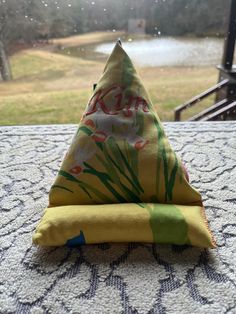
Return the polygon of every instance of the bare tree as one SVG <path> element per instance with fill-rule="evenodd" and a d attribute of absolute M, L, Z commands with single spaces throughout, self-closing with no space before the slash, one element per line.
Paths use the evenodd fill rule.
<path fill-rule="evenodd" d="M 0 0 L 0 74 L 3 80 L 7 81 L 12 79 L 12 75 L 7 55 L 7 45 L 9 41 L 10 43 L 10 32 L 9 23 L 11 19 L 12 13 L 12 7 L 13 1 L 6 2 L 6 0 Z"/>
<path fill-rule="evenodd" d="M 0 77 L 2 77 L 2 80 L 7 81 L 12 79 L 10 64 L 8 58 L 9 47 L 14 41 L 22 39 L 28 42 L 33 40 L 36 36 L 37 31 L 37 27 L 39 23 L 38 19 L 39 13 L 37 2 L 37 0 L 0 0 Z"/>
<path fill-rule="evenodd" d="M 3 43 L 4 42 L 0 41 L 0 72 L 1 76 L 4 81 L 8 81 L 12 79 L 12 75 L 10 66 L 7 55 L 6 54 Z"/>

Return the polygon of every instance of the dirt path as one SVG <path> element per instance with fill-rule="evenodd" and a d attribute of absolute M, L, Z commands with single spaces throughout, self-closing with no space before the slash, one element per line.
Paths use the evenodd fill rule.
<path fill-rule="evenodd" d="M 125 33 L 121 31 L 119 32 L 96 32 L 88 33 L 80 35 L 72 36 L 64 38 L 53 39 L 49 42 L 53 45 L 61 45 L 65 47 L 76 47 L 86 45 L 96 44 L 96 43 L 112 41 L 124 36 L 126 34 Z"/>

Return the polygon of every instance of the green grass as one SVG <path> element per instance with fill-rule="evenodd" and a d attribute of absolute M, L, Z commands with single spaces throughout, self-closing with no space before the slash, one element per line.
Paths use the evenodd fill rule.
<path fill-rule="evenodd" d="M 53 54 L 35 51 L 31 51 L 25 51 L 19 53 L 15 55 L 11 58 L 11 64 L 13 75 L 14 80 L 23 80 L 25 81 L 34 79 L 43 80 L 52 80 L 57 78 L 64 74 L 65 71 L 70 69 L 75 63 L 74 59 L 70 61 L 68 60 L 63 60 L 63 64 L 59 59 L 57 63 L 56 56 Z"/>
<path fill-rule="evenodd" d="M 74 91 L 61 91 L 56 92 L 37 93 L 22 95 L 17 95 L 6 97 L 0 102 L 1 114 L 0 121 L 2 125 L 38 124 L 77 123 L 79 122 L 81 113 L 87 102 L 87 91 L 82 91 L 78 92 Z"/>
<path fill-rule="evenodd" d="M 0 125 L 48 124 L 53 123 L 78 123 L 82 113 L 92 92 L 92 85 L 97 82 L 103 70 L 104 62 L 87 60 L 81 56 L 73 57 L 52 52 L 54 49 L 42 50 L 31 49 L 19 52 L 11 58 L 11 62 L 14 80 L 6 83 L 0 83 Z M 149 68 L 140 68 L 138 71 L 150 95 L 156 109 L 161 119 L 166 121 L 173 120 L 173 111 L 175 107 L 181 104 L 215 84 L 217 80 L 218 72 L 213 68 L 208 67 L 196 68 L 187 67 L 183 68 L 173 67 L 157 68 L 151 67 Z M 198 104 L 184 113 L 182 118 L 186 119 L 213 103 L 213 98 L 202 104 Z M 105 35 L 94 34 L 89 36 L 97 41 L 100 37 L 103 42 Z M 79 49 L 72 46 L 67 49 Z M 83 42 L 87 40 L 83 35 Z M 74 38 L 72 43 L 78 39 Z"/>
<path fill-rule="evenodd" d="M 17 55 L 16 55 L 11 58 L 11 64 L 13 72 L 13 75 L 15 80 L 20 79 L 24 79 L 31 78 L 35 76 L 40 77 L 40 74 L 44 73 L 44 75 L 46 74 L 50 79 L 50 75 L 47 74 L 52 70 L 51 65 L 49 60 L 44 60 L 44 59 L 37 56 L 21 53 Z"/>
<path fill-rule="evenodd" d="M 161 119 L 165 121 L 171 121 L 174 117 L 174 108 L 178 106 L 207 89 L 216 83 L 218 78 L 218 73 L 216 69 L 209 67 L 193 68 L 195 67 L 184 67 L 180 68 L 176 67 L 165 67 L 167 68 L 141 69 L 140 73 L 157 111 Z M 185 120 L 213 104 L 215 100 L 211 97 L 205 101 L 197 104 L 183 113 L 183 120 Z"/>

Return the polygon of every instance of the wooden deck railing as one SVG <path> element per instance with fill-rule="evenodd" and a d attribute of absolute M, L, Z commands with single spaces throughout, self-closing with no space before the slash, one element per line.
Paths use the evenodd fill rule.
<path fill-rule="evenodd" d="M 229 81 L 228 79 L 225 79 L 204 92 L 196 96 L 189 101 L 175 108 L 175 117 L 174 115 L 175 121 L 180 121 L 181 119 L 181 112 L 193 106 L 212 94 L 217 92 L 228 85 Z"/>

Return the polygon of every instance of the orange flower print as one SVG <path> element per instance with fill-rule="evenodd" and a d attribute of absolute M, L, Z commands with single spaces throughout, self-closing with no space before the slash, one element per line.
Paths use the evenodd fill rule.
<path fill-rule="evenodd" d="M 105 132 L 101 131 L 96 131 L 92 136 L 93 139 L 97 142 L 105 142 L 108 136 Z"/>
<path fill-rule="evenodd" d="M 119 119 L 115 116 L 111 115 L 104 115 L 99 107 L 93 114 L 93 119 L 89 118 L 84 120 L 84 124 L 92 130 L 93 130 L 91 137 L 94 141 L 98 143 L 102 143 L 106 141 L 109 137 L 113 137 L 116 140 L 125 140 L 132 146 L 137 150 L 143 149 L 149 142 L 148 140 L 144 138 L 137 134 L 139 130 L 139 126 L 137 124 L 136 115 L 133 115 L 132 111 L 128 106 L 126 109 L 126 114 L 123 115 L 123 118 Z"/>
<path fill-rule="evenodd" d="M 77 175 L 81 173 L 82 172 L 82 168 L 80 166 L 77 166 L 73 167 L 71 170 L 70 168 L 70 173 L 75 174 L 73 175 Z"/>
<path fill-rule="evenodd" d="M 82 144 L 78 143 L 75 149 L 72 153 L 73 163 L 71 164 L 69 172 L 73 175 L 75 176 L 79 176 L 83 171 L 84 167 L 84 162 L 85 162 L 91 158 L 96 153 L 96 149 L 93 146 L 95 145 L 90 142 L 88 142 L 84 145 L 80 145 Z"/>
<path fill-rule="evenodd" d="M 140 150 L 143 148 L 145 148 L 143 147 L 149 143 L 149 141 L 147 140 L 143 139 L 138 141 L 134 144 L 135 149 Z"/>
<path fill-rule="evenodd" d="M 91 128 L 94 129 L 96 128 L 94 121 L 90 119 L 89 119 L 84 122 L 85 124 L 86 125 Z"/>

